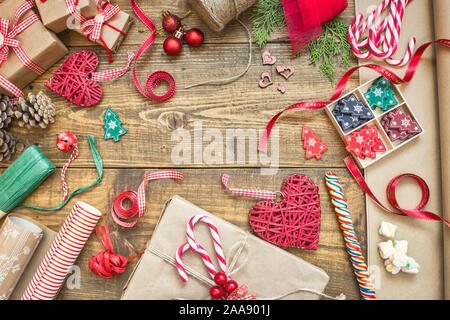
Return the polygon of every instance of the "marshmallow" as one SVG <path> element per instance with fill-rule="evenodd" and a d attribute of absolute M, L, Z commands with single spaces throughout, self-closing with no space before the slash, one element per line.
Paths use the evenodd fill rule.
<path fill-rule="evenodd" d="M 383 221 L 382 220 L 379 230 L 379 234 L 384 237 L 390 239 L 394 238 L 396 230 L 397 230 L 397 226 L 393 224 Z"/>
<path fill-rule="evenodd" d="M 380 256 L 384 259 L 388 259 L 392 260 L 393 256 L 395 252 L 395 249 L 391 240 L 387 240 L 389 241 L 379 243 L 378 247 L 379 249 Z"/>

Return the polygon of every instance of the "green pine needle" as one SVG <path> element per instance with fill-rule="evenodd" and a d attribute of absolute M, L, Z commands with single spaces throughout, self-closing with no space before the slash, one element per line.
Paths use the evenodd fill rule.
<path fill-rule="evenodd" d="M 254 12 L 251 17 L 253 20 L 253 34 L 256 40 L 256 42 L 259 46 L 263 46 L 270 38 L 273 31 L 282 27 L 285 26 L 285 19 L 282 5 L 281 0 L 260 0 L 256 6 Z"/>
<path fill-rule="evenodd" d="M 309 43 L 304 49 L 298 52 L 293 56 L 298 56 L 302 54 L 305 49 L 310 53 L 310 63 L 315 65 L 319 64 L 319 70 L 334 84 L 336 69 L 335 65 L 337 56 L 341 56 L 340 62 L 347 68 L 350 66 L 353 55 L 351 46 L 347 38 L 348 25 L 340 16 L 322 25 L 323 34 L 315 40 Z M 253 33 L 257 44 L 261 47 L 269 40 L 271 35 L 275 29 L 283 28 L 286 24 L 281 0 L 259 0 L 251 17 L 253 20 Z"/>

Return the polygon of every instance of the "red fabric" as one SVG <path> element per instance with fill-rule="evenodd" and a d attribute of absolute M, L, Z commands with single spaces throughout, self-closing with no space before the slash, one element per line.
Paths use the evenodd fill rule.
<path fill-rule="evenodd" d="M 424 208 L 429 201 L 430 193 L 428 186 L 422 178 L 416 175 L 407 173 L 399 175 L 393 178 L 389 183 L 386 190 L 388 203 L 397 210 L 392 210 L 383 205 L 372 192 L 364 178 L 361 174 L 351 156 L 349 155 L 344 160 L 344 161 L 351 173 L 365 193 L 367 193 L 374 202 L 387 212 L 399 215 L 405 215 L 421 219 L 440 221 L 444 222 L 450 228 L 450 222 L 431 212 L 423 211 Z M 400 208 L 396 198 L 395 191 L 398 184 L 403 178 L 412 178 L 417 182 L 422 192 L 422 197 L 418 205 L 412 210 Z"/>
<path fill-rule="evenodd" d="M 329 101 L 309 101 L 296 103 L 286 108 L 274 116 L 267 125 L 259 143 L 258 150 L 264 152 L 266 151 L 268 139 L 273 126 L 277 120 L 285 111 L 293 109 L 320 109 L 340 97 L 345 88 L 345 86 L 348 80 L 354 72 L 361 68 L 368 68 L 373 70 L 384 76 L 395 84 L 399 84 L 409 82 L 412 78 L 423 53 L 431 44 L 435 43 L 450 47 L 450 39 L 438 39 L 424 44 L 417 49 L 411 61 L 403 78 L 400 78 L 391 71 L 381 66 L 374 64 L 368 64 L 355 67 L 348 70 L 341 79 L 337 85 L 333 94 Z"/>
<path fill-rule="evenodd" d="M 287 27 L 292 47 L 292 54 L 296 53 L 310 42 L 322 34 L 321 24 L 330 20 L 341 13 L 347 6 L 347 0 L 282 0 L 283 8 Z"/>

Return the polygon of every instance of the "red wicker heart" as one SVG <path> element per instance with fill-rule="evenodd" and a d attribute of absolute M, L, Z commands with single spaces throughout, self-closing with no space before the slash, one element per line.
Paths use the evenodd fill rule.
<path fill-rule="evenodd" d="M 249 212 L 249 223 L 258 236 L 267 241 L 280 247 L 290 247 L 299 248 L 307 250 L 313 250 L 317 249 L 319 238 L 321 213 L 320 200 L 318 188 L 310 178 L 304 175 L 298 174 L 293 174 L 286 178 L 282 186 L 283 199 L 279 202 L 267 201 L 267 200 L 256 203 Z"/>
<path fill-rule="evenodd" d="M 59 95 L 65 98 L 70 102 L 78 106 L 87 107 L 97 104 L 101 100 L 103 93 L 102 88 L 98 82 L 90 79 L 90 75 L 96 70 L 99 63 L 98 56 L 93 52 L 89 50 L 82 50 L 71 55 L 66 61 L 45 84 L 50 89 Z"/>

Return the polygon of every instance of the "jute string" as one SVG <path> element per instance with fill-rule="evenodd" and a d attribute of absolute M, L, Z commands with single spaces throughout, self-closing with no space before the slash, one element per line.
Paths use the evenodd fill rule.
<path fill-rule="evenodd" d="M 245 69 L 241 72 L 233 76 L 215 80 L 209 80 L 202 82 L 185 86 L 186 89 L 204 85 L 218 85 L 227 84 L 237 80 L 247 73 L 251 65 L 252 59 L 252 40 L 251 33 L 247 26 L 237 17 L 257 1 L 255 0 L 197 0 L 194 1 L 200 14 L 207 24 L 215 31 L 220 31 L 229 22 L 234 19 L 238 21 L 243 26 L 247 33 L 249 45 L 248 63 Z"/>
<path fill-rule="evenodd" d="M 245 255 L 239 265 L 238 264 L 239 259 L 244 252 L 248 252 L 248 248 L 249 246 L 247 242 L 248 238 L 248 233 L 245 233 L 240 241 L 235 243 L 230 250 L 231 254 L 234 250 L 235 252 L 232 256 L 231 263 L 226 273 L 230 276 L 238 271 L 245 266 L 248 260 L 248 254 Z M 310 288 L 298 288 L 277 296 L 266 298 L 256 298 L 260 300 L 278 300 L 295 293 L 302 292 L 308 292 L 328 299 L 337 300 L 344 300 L 346 299 L 345 295 L 341 294 L 339 296 L 335 297 L 330 296 Z M 184 265 L 186 273 L 188 273 L 199 281 L 210 287 L 216 284 L 209 278 L 188 265 Z M 151 246 L 148 246 L 145 250 L 159 257 L 176 268 L 176 263 L 174 257 L 170 256 Z M 171 299 L 179 300 L 183 300 L 183 298 L 175 297 Z"/>

